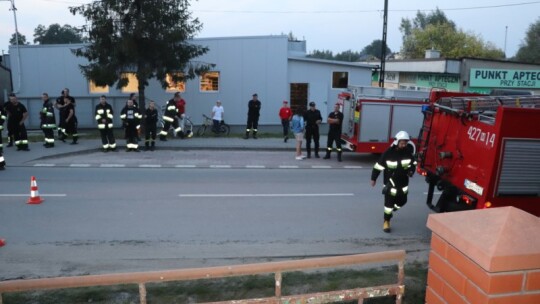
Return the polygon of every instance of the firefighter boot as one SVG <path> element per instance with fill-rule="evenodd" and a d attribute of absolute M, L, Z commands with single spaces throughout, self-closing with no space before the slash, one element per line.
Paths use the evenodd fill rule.
<path fill-rule="evenodd" d="M 253 139 L 257 139 L 257 131 L 253 131 Z"/>
<path fill-rule="evenodd" d="M 242 138 L 246 139 L 249 139 L 249 131 L 246 131 L 245 136 Z"/>
<path fill-rule="evenodd" d="M 330 159 L 331 149 L 327 149 L 326 154 L 323 158 L 324 159 Z"/>
<path fill-rule="evenodd" d="M 384 232 L 389 233 L 391 232 L 390 221 L 391 220 L 384 220 L 383 226 L 383 230 Z"/>
<path fill-rule="evenodd" d="M 342 162 L 342 153 L 343 152 L 339 151 L 338 150 L 337 155 L 338 162 Z"/>
<path fill-rule="evenodd" d="M 145 144 L 145 148 L 144 149 L 145 151 L 149 151 L 150 149 L 150 145 L 148 141 L 146 141 Z"/>
<path fill-rule="evenodd" d="M 7 147 L 12 147 L 14 142 L 13 136 L 11 136 L 10 135 L 9 140 Z"/>
<path fill-rule="evenodd" d="M 316 148 L 314 152 L 315 152 L 314 155 L 315 153 L 315 158 L 320 158 L 318 148 Z"/>

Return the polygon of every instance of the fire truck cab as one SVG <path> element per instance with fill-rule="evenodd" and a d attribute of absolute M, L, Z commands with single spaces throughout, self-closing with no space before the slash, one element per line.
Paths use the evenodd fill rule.
<path fill-rule="evenodd" d="M 423 120 L 418 140 L 418 173 L 424 175 L 428 184 L 427 205 L 435 211 L 440 212 L 488 208 L 503 206 L 514 206 L 540 217 L 540 96 L 490 96 L 474 94 L 443 92 L 433 92 L 430 103 L 423 106 Z M 436 204 L 432 204 L 435 188 L 441 192 Z"/>

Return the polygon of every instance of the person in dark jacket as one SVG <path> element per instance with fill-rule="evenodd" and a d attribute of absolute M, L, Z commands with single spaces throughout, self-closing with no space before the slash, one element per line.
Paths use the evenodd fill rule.
<path fill-rule="evenodd" d="M 252 135 L 254 139 L 257 139 L 258 126 L 259 116 L 260 116 L 261 102 L 258 98 L 258 93 L 257 95 L 256 93 L 252 95 L 252 99 L 248 102 L 248 108 L 246 133 L 244 137 L 244 139 L 248 139 L 249 137 L 250 132 L 251 130 L 253 135 Z"/>
<path fill-rule="evenodd" d="M 100 98 L 100 102 L 95 108 L 95 118 L 97 122 L 98 128 L 100 132 L 102 143 L 102 151 L 105 152 L 112 151 L 116 151 L 116 144 L 114 135 L 113 130 L 113 120 L 114 114 L 112 106 L 109 104 L 107 102 L 106 96 L 102 95 Z"/>
<path fill-rule="evenodd" d="M 132 151 L 135 152 L 139 152 L 138 145 L 137 135 L 140 128 L 140 124 L 142 117 L 137 107 L 135 107 L 132 100 L 128 100 L 126 106 L 122 109 L 120 117 L 123 122 L 124 127 L 126 131 L 126 151 L 128 152 Z"/>
<path fill-rule="evenodd" d="M 65 119 L 68 115 L 68 113 L 66 113 L 65 102 L 64 102 L 67 97 L 74 108 L 75 106 L 75 98 L 71 96 L 70 97 L 69 91 L 70 92 L 68 88 L 66 88 L 61 92 L 61 96 L 57 98 L 55 103 L 54 105 L 59 111 L 58 135 L 58 136 L 61 141 L 65 141 L 66 135 L 67 137 L 66 130 L 66 124 Z"/>
<path fill-rule="evenodd" d="M 0 101 L 0 153 L 4 152 L 3 151 L 3 149 L 2 132 L 4 127 L 3 125 L 7 117 L 7 114 L 4 108 L 3 102 L 2 104 Z"/>
<path fill-rule="evenodd" d="M 158 115 L 157 109 L 155 107 L 155 103 L 152 99 L 149 103 L 148 107 L 145 112 L 145 150 L 149 150 L 154 151 L 155 147 L 156 133 L 157 129 Z"/>
<path fill-rule="evenodd" d="M 65 124 L 66 128 L 65 129 L 66 139 L 70 135 L 72 136 L 72 140 L 71 145 L 74 145 L 78 143 L 78 133 L 77 129 L 78 125 L 78 120 L 75 111 L 75 105 L 72 103 L 70 98 L 67 95 L 64 99 L 64 106 Z"/>
<path fill-rule="evenodd" d="M 324 159 L 330 159 L 330 156 L 333 149 L 333 143 L 335 142 L 336 146 L 337 156 L 338 161 L 341 162 L 342 160 L 341 134 L 343 118 L 343 114 L 340 111 L 340 104 L 336 103 L 334 107 L 334 111 L 329 114 L 327 120 L 329 127 L 327 141 L 327 150 Z"/>
<path fill-rule="evenodd" d="M 42 96 L 43 106 L 42 104 L 42 109 L 40 112 L 40 126 L 44 134 L 44 147 L 49 148 L 54 147 L 54 130 L 56 127 L 56 122 L 54 110 L 54 107 L 52 103 L 49 98 L 48 93 L 43 93 Z"/>
<path fill-rule="evenodd" d="M 10 102 L 5 105 L 5 109 L 8 115 L 8 129 L 13 132 L 14 141 L 18 151 L 29 151 L 28 144 L 27 131 L 24 123 L 28 116 L 28 112 L 25 106 L 19 102 L 15 94 L 11 93 L 9 97 Z"/>
<path fill-rule="evenodd" d="M 415 171 L 416 163 L 414 155 L 414 149 L 410 143 L 410 137 L 408 133 L 404 131 L 400 131 L 396 135 L 393 143 L 381 156 L 374 166 L 371 176 L 371 186 L 374 187 L 377 179 L 381 172 L 383 172 L 384 187 L 382 192 L 384 196 L 384 214 L 383 231 L 387 233 L 391 231 L 390 222 L 394 211 L 398 210 L 406 204 L 408 191 L 409 177 L 412 177 Z"/>
<path fill-rule="evenodd" d="M 304 114 L 304 118 L 306 125 L 305 129 L 306 147 L 307 158 L 311 158 L 311 142 L 313 139 L 314 145 L 314 154 L 316 158 L 319 158 L 319 145 L 320 147 L 319 141 L 320 137 L 319 130 L 319 125 L 322 121 L 322 117 L 320 111 L 316 109 L 316 105 L 313 101 L 309 103 L 309 108 Z"/>

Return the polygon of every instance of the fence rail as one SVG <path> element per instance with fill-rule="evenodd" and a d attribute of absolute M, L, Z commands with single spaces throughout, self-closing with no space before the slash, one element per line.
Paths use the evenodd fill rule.
<path fill-rule="evenodd" d="M 159 271 L 109 274 L 35 279 L 6 281 L 0 282 L 0 304 L 2 304 L 2 293 L 54 289 L 132 284 L 137 284 L 139 288 L 140 304 L 146 304 L 146 284 L 151 283 L 177 281 L 188 281 L 202 279 L 213 279 L 240 276 L 275 273 L 275 296 L 269 298 L 236 300 L 212 303 L 239 303 L 243 304 L 254 303 L 332 303 L 337 301 L 358 300 L 358 303 L 362 303 L 362 299 L 366 298 L 395 295 L 397 304 L 400 304 L 404 290 L 404 262 L 406 254 L 404 250 L 319 258 L 251 264 Z M 397 283 L 389 285 L 309 294 L 286 296 L 281 296 L 282 280 L 282 273 L 286 272 L 328 268 L 334 268 L 340 266 L 370 264 L 388 262 L 398 263 Z"/>

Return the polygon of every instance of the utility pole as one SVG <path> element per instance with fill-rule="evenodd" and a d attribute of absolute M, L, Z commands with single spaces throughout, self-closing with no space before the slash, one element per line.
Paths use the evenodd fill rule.
<path fill-rule="evenodd" d="M 17 22 L 16 11 L 17 10 L 14 3 L 14 0 L 2 0 L 5 1 L 10 1 L 11 5 L 10 11 L 11 10 L 13 11 L 15 28 L 15 40 L 16 45 L 17 53 L 18 73 L 18 78 L 19 80 L 18 85 L 18 89 L 13 92 L 14 93 L 18 93 L 20 89 L 21 85 L 22 74 L 21 65 L 21 60 L 20 56 L 18 28 Z"/>
<path fill-rule="evenodd" d="M 387 28 L 388 6 L 388 0 L 385 0 L 384 8 L 383 27 L 382 47 L 381 52 L 381 64 L 379 74 L 379 87 L 384 87 L 385 67 L 386 55 L 387 43 L 386 45 L 387 37 Z"/>
<path fill-rule="evenodd" d="M 505 32 L 504 47 L 504 54 L 505 58 L 507 58 L 506 53 L 507 40 L 507 36 L 508 26 L 505 26 Z"/>

